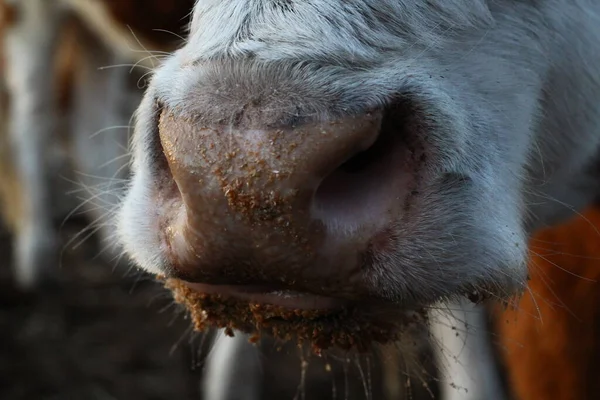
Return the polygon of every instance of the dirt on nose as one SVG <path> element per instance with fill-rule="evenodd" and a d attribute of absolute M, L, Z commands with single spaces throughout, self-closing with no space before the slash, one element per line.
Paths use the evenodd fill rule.
<path fill-rule="evenodd" d="M 238 330 L 252 335 L 250 342 L 257 342 L 261 335 L 267 335 L 279 340 L 288 341 L 296 340 L 298 345 L 309 344 L 317 355 L 329 348 L 367 352 L 377 343 L 383 344 L 399 340 L 403 332 L 412 327 L 426 323 L 426 315 L 425 311 L 399 312 L 387 312 L 383 310 L 374 311 L 357 305 L 334 311 L 295 309 L 265 304 L 255 304 L 219 295 L 198 293 L 181 281 L 174 279 L 166 279 L 165 287 L 172 291 L 176 302 L 185 306 L 189 312 L 196 330 L 202 331 L 211 327 L 225 328 L 227 334 L 233 337 L 233 331 Z"/>

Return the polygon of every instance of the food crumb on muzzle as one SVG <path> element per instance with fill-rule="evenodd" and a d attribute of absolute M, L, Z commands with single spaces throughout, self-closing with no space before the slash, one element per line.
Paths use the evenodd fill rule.
<path fill-rule="evenodd" d="M 256 344 L 262 335 L 267 335 L 277 339 L 287 341 L 296 340 L 299 345 L 309 344 L 315 354 L 319 355 L 321 351 L 331 348 L 368 352 L 376 343 L 383 344 L 396 341 L 408 327 L 417 323 L 423 323 L 424 313 L 407 314 L 390 318 L 373 318 L 357 307 L 350 307 L 334 311 L 295 309 L 265 304 L 258 304 L 216 294 L 205 294 L 197 292 L 178 279 L 165 279 L 165 287 L 172 291 L 175 301 L 185 306 L 191 317 L 195 330 L 200 331 L 213 327 L 224 329 L 227 335 L 233 336 L 235 329 L 250 335 L 249 341 Z"/>

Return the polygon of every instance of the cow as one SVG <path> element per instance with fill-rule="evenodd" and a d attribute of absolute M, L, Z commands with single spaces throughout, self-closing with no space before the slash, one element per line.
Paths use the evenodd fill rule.
<path fill-rule="evenodd" d="M 467 325 L 466 375 L 481 374 L 480 385 L 468 385 L 471 398 L 496 398 L 498 383 L 490 362 L 481 361 L 490 351 L 481 303 L 489 299 L 506 301 L 524 290 L 527 280 L 527 238 L 538 228 L 557 223 L 581 209 L 598 195 L 599 79 L 600 6 L 591 1 L 546 0 L 536 1 L 386 0 L 200 1 L 195 4 L 187 42 L 157 68 L 138 110 L 132 144 L 132 179 L 116 218 L 120 241 L 129 257 L 142 269 L 165 278 L 179 301 L 188 305 L 198 328 L 213 325 L 284 338 L 295 336 L 313 345 L 316 353 L 331 345 L 347 348 L 398 339 L 406 325 L 430 321 L 439 338 L 451 338 L 458 320 Z M 470 318 L 444 322 L 439 310 L 462 309 Z M 460 350 L 460 344 L 444 341 L 451 350 Z M 448 397 L 459 393 L 446 385 Z"/>

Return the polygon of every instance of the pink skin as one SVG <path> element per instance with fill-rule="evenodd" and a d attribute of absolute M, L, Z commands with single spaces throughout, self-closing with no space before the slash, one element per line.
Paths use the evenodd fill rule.
<path fill-rule="evenodd" d="M 197 283 L 188 283 L 188 286 L 192 289 L 204 294 L 218 294 L 225 298 L 232 297 L 252 303 L 269 304 L 275 305 L 292 309 L 309 310 L 329 310 L 334 311 L 343 307 L 347 304 L 344 300 L 292 291 L 273 291 L 268 288 L 263 287 L 219 285 L 209 285 Z"/>

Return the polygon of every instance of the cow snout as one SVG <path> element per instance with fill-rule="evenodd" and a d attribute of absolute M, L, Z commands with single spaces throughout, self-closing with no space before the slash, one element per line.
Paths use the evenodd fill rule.
<path fill-rule="evenodd" d="M 389 126 L 380 110 L 362 114 L 302 123 L 269 124 L 265 123 L 205 122 L 201 116 L 191 117 L 178 114 L 175 110 L 163 109 L 158 120 L 160 143 L 164 157 L 164 184 L 159 194 L 167 210 L 162 225 L 170 270 L 176 277 L 205 284 L 258 286 L 279 290 L 289 289 L 345 297 L 359 295 L 358 283 L 364 278 L 366 254 L 375 246 L 383 247 L 391 238 L 386 237 L 392 215 L 396 215 L 410 184 L 409 160 L 412 153 L 404 143 L 402 132 Z"/>

